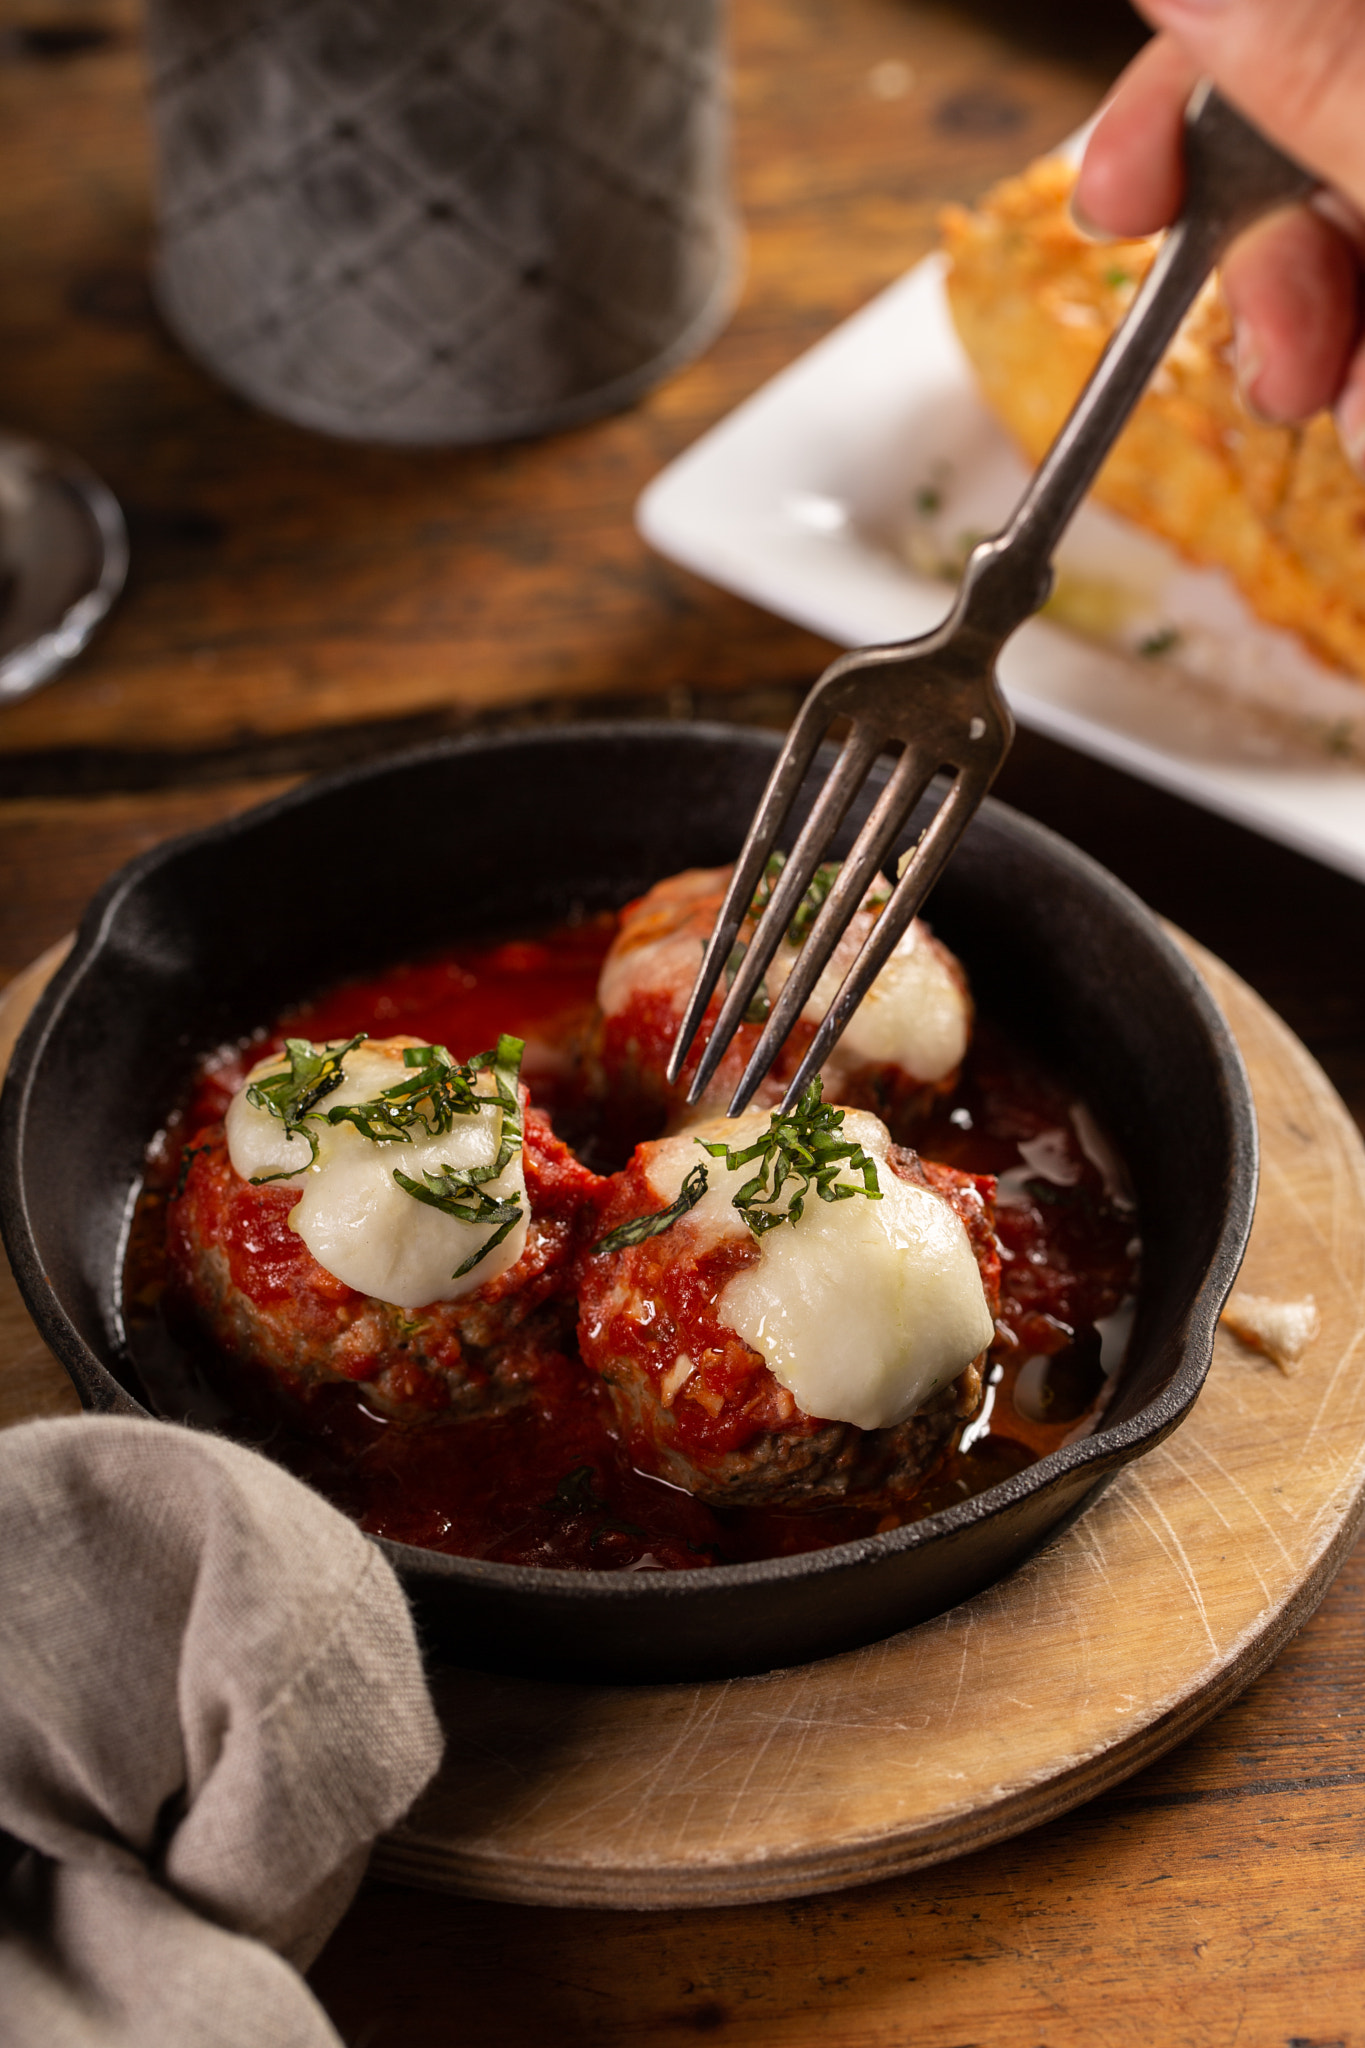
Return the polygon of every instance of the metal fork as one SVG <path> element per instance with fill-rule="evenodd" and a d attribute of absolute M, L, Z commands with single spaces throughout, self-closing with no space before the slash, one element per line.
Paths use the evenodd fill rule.
<path fill-rule="evenodd" d="M 852 728 L 758 920 L 690 1085 L 688 1100 L 698 1102 L 722 1059 L 834 835 L 881 751 L 892 741 L 903 746 L 772 1010 L 728 1109 L 737 1116 L 767 1073 L 910 814 L 937 772 L 954 776 L 789 1085 L 782 1107 L 789 1109 L 830 1053 L 858 1005 L 919 909 L 1003 762 L 1015 727 L 994 671 L 999 651 L 1015 629 L 1045 603 L 1051 587 L 1053 550 L 1206 278 L 1233 239 L 1265 213 L 1308 196 L 1318 181 L 1272 146 L 1205 82 L 1196 88 L 1185 114 L 1186 201 L 1128 312 L 1005 528 L 972 549 L 953 608 L 938 629 L 912 641 L 854 651 L 834 661 L 812 689 L 787 738 L 744 844 L 673 1048 L 668 1074 L 676 1083 L 797 792 L 832 721 L 847 718 Z"/>

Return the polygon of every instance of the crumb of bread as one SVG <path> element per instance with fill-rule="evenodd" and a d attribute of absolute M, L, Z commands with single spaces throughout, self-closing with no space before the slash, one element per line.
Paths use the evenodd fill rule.
<path fill-rule="evenodd" d="M 1231 323 L 1216 282 L 1200 293 L 1155 378 L 1100 473 L 1095 495 L 1112 509 L 1163 536 L 1190 560 L 1227 570 L 1261 619 L 1296 632 L 1316 656 L 1365 680 L 1365 585 L 1359 572 L 1365 529 L 1365 486 L 1349 467 L 1330 416 L 1324 414 L 1297 428 L 1254 421 L 1236 394 Z M 1044 159 L 993 190 L 976 210 L 950 207 L 942 220 L 950 266 L 947 287 L 953 317 L 988 404 L 1032 461 L 1045 451 L 1152 262 L 1156 238 L 1094 243 L 1077 231 L 1067 208 L 1076 173 L 1064 160 Z"/>
<path fill-rule="evenodd" d="M 1314 1296 L 1309 1295 L 1295 1301 L 1284 1301 L 1235 1290 L 1223 1310 L 1221 1320 L 1243 1344 L 1269 1357 L 1285 1375 L 1292 1372 L 1319 1333 L 1321 1320 Z"/>

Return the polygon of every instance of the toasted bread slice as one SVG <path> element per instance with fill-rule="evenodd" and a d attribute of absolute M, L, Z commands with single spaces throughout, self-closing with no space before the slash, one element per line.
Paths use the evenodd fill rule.
<path fill-rule="evenodd" d="M 1164 537 L 1192 561 L 1227 570 L 1261 619 L 1296 632 L 1318 657 L 1365 680 L 1365 486 L 1350 469 L 1327 414 L 1297 429 L 1261 424 L 1239 401 L 1232 365 L 1232 325 L 1215 282 L 1202 292 L 1096 482 L 1096 496 L 1113 510 Z M 1064 160 L 1050 157 L 996 188 L 976 211 L 951 207 L 942 218 L 952 314 L 989 406 L 1033 461 L 1047 448 L 1154 257 L 1154 239 L 1091 243 L 1072 224 L 1068 204 L 1076 173 Z"/>

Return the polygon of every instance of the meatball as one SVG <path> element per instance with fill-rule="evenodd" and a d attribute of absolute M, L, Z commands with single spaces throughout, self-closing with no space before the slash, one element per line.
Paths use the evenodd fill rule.
<path fill-rule="evenodd" d="M 582 1226 L 600 1182 L 560 1143 L 542 1112 L 525 1109 L 523 1155 L 529 1220 L 524 1247 L 513 1265 L 459 1298 L 406 1310 L 356 1290 L 321 1266 L 289 1222 L 300 1191 L 287 1183 L 253 1185 L 234 1172 L 221 1122 L 202 1130 L 187 1148 L 180 1189 L 169 1205 L 167 1224 L 171 1308 L 176 1319 L 203 1334 L 256 1385 L 303 1402 L 329 1382 L 363 1385 L 366 1405 L 405 1424 L 494 1414 L 528 1397 L 545 1360 L 573 1342 L 575 1265 Z"/>
<path fill-rule="evenodd" d="M 655 1234 L 621 1245 L 622 1227 L 663 1212 L 684 1168 L 691 1133 L 639 1147 L 628 1168 L 606 1185 L 599 1206 L 599 1238 L 583 1260 L 579 1330 L 581 1355 L 604 1383 L 634 1463 L 715 1506 L 812 1506 L 850 1497 L 905 1501 L 937 1463 L 961 1420 L 981 1405 L 981 1364 L 994 1332 L 1000 1269 L 993 1228 L 993 1181 L 934 1164 L 892 1144 L 874 1118 L 856 1113 L 845 1120 L 879 1168 L 878 1208 L 861 1188 L 834 1204 L 810 1198 L 801 1217 L 755 1235 L 734 1210 L 733 1195 L 751 1169 L 725 1167 L 692 1208 Z M 699 1127 L 701 1136 L 743 1149 L 765 1117 Z"/>
<path fill-rule="evenodd" d="M 675 1088 L 666 1081 L 666 1064 L 732 870 L 687 870 L 658 884 L 625 910 L 600 978 L 600 1088 L 621 1127 L 653 1134 L 728 1103 L 761 1031 L 761 1017 L 741 1025 L 697 1111 L 687 1109 L 687 1083 L 719 1013 L 721 990 L 712 998 L 682 1080 Z M 886 963 L 822 1072 L 830 1099 L 869 1110 L 903 1133 L 936 1095 L 952 1088 L 970 1037 L 972 1009 L 965 973 L 953 955 L 918 921 L 913 922 Z M 874 885 L 852 922 L 754 1101 L 768 1106 L 778 1101 L 886 900 L 885 885 Z M 784 937 L 766 974 L 763 1004 L 776 998 L 794 966 L 809 915 Z M 832 869 L 822 869 L 816 895 L 827 892 Z M 741 944 L 753 933 L 752 920 L 741 929 Z"/>

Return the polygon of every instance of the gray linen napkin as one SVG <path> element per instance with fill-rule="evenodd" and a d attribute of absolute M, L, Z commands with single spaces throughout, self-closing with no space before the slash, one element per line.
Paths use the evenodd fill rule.
<path fill-rule="evenodd" d="M 323 1500 L 263 1457 L 207 1434 L 114 1417 L 35 1422 L 0 1433 L 0 1830 L 0 1968 L 0 2043 L 17 2048 L 334 2048 L 338 2038 L 300 1977 L 355 1893 L 373 1838 L 399 1818 L 434 1772 L 442 1749 L 405 1600 L 380 1551 Z"/>

